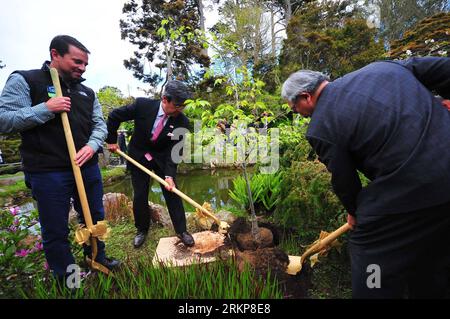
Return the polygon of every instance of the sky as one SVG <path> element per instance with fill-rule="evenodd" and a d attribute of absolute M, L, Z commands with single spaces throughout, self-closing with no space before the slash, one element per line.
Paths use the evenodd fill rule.
<path fill-rule="evenodd" d="M 145 84 L 132 77 L 132 72 L 123 66 L 123 60 L 128 59 L 136 48 L 125 40 L 121 40 L 120 33 L 119 20 L 124 17 L 121 12 L 125 0 L 61 0 L 57 1 L 43 0 L 1 0 L 0 11 L 0 59 L 6 66 L 0 70 L 0 90 L 2 90 L 10 74 L 16 70 L 24 70 L 40 68 L 45 60 L 49 60 L 49 45 L 53 37 L 60 34 L 67 34 L 76 38 L 90 50 L 89 63 L 83 77 L 87 80 L 83 83 L 96 91 L 107 85 L 119 88 L 125 96 L 144 96 L 144 92 L 138 88 L 148 88 L 148 84 Z"/>

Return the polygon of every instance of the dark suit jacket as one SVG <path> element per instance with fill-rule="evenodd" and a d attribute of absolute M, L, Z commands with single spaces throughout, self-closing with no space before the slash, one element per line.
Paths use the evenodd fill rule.
<path fill-rule="evenodd" d="M 152 155 L 153 159 L 160 170 L 167 176 L 175 177 L 177 166 L 172 157 L 172 148 L 180 157 L 182 154 L 182 144 L 177 144 L 183 141 L 184 134 L 176 134 L 179 133 L 186 133 L 189 122 L 188 118 L 184 114 L 180 113 L 177 117 L 169 117 L 163 129 L 155 142 L 151 141 L 152 136 L 151 131 L 159 109 L 160 101 L 143 98 L 137 98 L 134 103 L 113 110 L 110 114 L 107 121 L 108 135 L 105 143 L 112 144 L 117 142 L 117 131 L 121 122 L 125 121 L 134 120 L 134 131 L 131 137 L 128 147 L 128 154 L 134 159 L 141 163 L 146 163 L 147 161 L 144 156 L 147 151 Z M 179 130 L 175 131 L 178 127 L 185 130 Z M 176 149 L 173 148 L 177 145 Z"/>
<path fill-rule="evenodd" d="M 401 62 L 376 62 L 332 82 L 325 87 L 318 99 L 307 133 L 307 138 L 319 156 L 332 174 L 332 183 L 335 191 L 347 210 L 362 219 L 370 216 L 409 212 L 441 204 L 450 201 L 450 113 L 430 90 L 446 98 L 450 98 L 450 58 L 427 58 L 415 58 Z M 357 169 L 372 181 L 367 187 L 362 189 Z"/>

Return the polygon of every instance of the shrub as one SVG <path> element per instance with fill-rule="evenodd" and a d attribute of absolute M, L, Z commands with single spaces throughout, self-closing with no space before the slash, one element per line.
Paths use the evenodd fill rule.
<path fill-rule="evenodd" d="M 36 229 L 37 223 L 37 212 L 34 211 L 28 214 L 21 213 L 18 207 L 12 207 L 0 211 L 0 292 L 8 297 L 16 297 L 21 287 L 33 277 L 42 275 L 45 270 L 46 265 L 44 255 L 42 252 L 42 243 L 40 235 L 37 235 L 40 229 Z"/>
<path fill-rule="evenodd" d="M 309 161 L 293 162 L 291 168 L 286 170 L 280 193 L 281 199 L 274 213 L 274 220 L 278 223 L 287 228 L 293 228 L 301 232 L 303 236 L 314 238 L 322 229 L 333 230 L 342 224 L 345 216 L 345 212 L 343 207 L 334 193 L 331 184 L 331 175 L 327 170 L 325 166 L 317 161 Z"/>

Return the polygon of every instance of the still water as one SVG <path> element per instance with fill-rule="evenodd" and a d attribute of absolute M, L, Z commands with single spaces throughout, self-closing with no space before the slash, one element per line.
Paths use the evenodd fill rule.
<path fill-rule="evenodd" d="M 177 174 L 177 188 L 185 194 L 201 205 L 205 202 L 209 202 L 214 210 L 219 210 L 225 206 L 237 207 L 237 204 L 229 197 L 229 189 L 233 188 L 232 180 L 243 173 L 238 170 L 227 170 L 226 169 L 213 171 L 207 170 L 197 170 L 189 172 L 185 174 Z M 104 192 L 122 193 L 128 196 L 131 200 L 133 197 L 133 191 L 131 182 L 131 178 L 128 174 L 123 180 L 112 185 L 104 188 Z M 153 181 L 149 195 L 149 201 L 158 204 L 164 205 L 164 198 L 159 183 Z M 195 209 L 185 201 L 183 201 L 186 211 L 192 211 Z"/>
<path fill-rule="evenodd" d="M 177 188 L 195 201 L 201 205 L 205 202 L 209 202 L 213 209 L 217 211 L 226 206 L 238 208 L 239 205 L 230 198 L 229 193 L 229 189 L 233 189 L 233 179 L 242 174 L 241 170 L 235 170 L 223 169 L 214 171 L 208 170 L 197 170 L 182 174 L 177 174 Z M 133 192 L 130 175 L 126 175 L 124 179 L 111 185 L 104 187 L 104 193 L 124 193 L 131 201 L 133 197 Z M 164 198 L 159 183 L 153 181 L 149 195 L 149 201 L 165 206 Z M 30 199 L 20 206 L 21 212 L 28 212 L 38 207 L 35 201 Z M 185 201 L 182 201 L 187 212 L 196 210 Z"/>

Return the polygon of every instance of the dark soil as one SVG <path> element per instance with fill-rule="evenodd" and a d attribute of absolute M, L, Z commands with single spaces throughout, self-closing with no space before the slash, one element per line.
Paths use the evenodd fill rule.
<path fill-rule="evenodd" d="M 253 268 L 257 275 L 267 278 L 269 274 L 277 279 L 281 286 L 285 298 L 290 299 L 295 299 L 308 298 L 308 290 L 311 286 L 311 270 L 309 266 L 305 264 L 301 272 L 295 276 L 287 274 L 285 271 L 289 263 L 289 257 L 285 252 L 276 247 L 279 243 L 279 234 L 275 227 L 266 223 L 258 223 L 260 234 L 260 242 L 255 242 L 251 232 L 251 225 L 243 218 L 238 218 L 231 226 L 229 230 L 230 238 L 235 251 L 236 260 L 238 264 L 239 270 L 243 270 L 246 264 Z"/>

